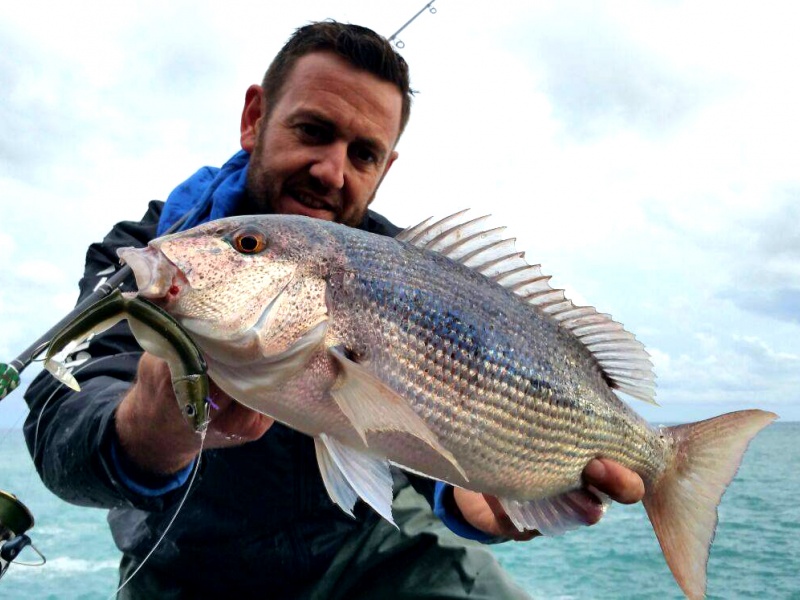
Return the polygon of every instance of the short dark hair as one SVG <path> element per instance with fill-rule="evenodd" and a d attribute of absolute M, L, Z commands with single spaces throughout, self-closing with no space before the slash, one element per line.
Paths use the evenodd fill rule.
<path fill-rule="evenodd" d="M 408 65 L 385 38 L 368 28 L 362 26 L 327 20 L 309 24 L 298 28 L 274 58 L 263 78 L 262 85 L 264 96 L 269 100 L 268 111 L 276 104 L 282 92 L 282 88 L 297 60 L 310 53 L 324 51 L 332 51 L 346 60 L 355 67 L 366 71 L 396 86 L 402 95 L 401 119 L 399 133 L 402 133 L 409 119 L 413 92 L 410 88 Z"/>

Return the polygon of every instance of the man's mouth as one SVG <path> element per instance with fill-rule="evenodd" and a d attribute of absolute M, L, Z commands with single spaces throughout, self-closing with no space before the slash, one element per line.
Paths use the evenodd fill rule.
<path fill-rule="evenodd" d="M 310 209 L 317 210 L 323 210 L 336 213 L 338 204 L 334 199 L 321 197 L 303 190 L 289 190 L 287 193 L 290 197 L 300 204 Z"/>

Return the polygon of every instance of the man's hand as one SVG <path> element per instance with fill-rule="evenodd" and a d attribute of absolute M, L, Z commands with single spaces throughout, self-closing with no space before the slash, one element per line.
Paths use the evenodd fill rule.
<path fill-rule="evenodd" d="M 182 414 L 172 388 L 170 372 L 166 362 L 148 353 L 144 353 L 139 363 L 136 381 L 117 409 L 115 424 L 120 445 L 128 460 L 146 473 L 161 475 L 175 473 L 192 462 L 199 452 L 201 437 L 191 427 Z M 206 449 L 235 446 L 260 438 L 273 423 L 272 419 L 243 406 L 222 392 L 214 383 L 210 381 L 210 396 L 217 408 L 211 408 L 211 419 L 204 445 Z"/>
<path fill-rule="evenodd" d="M 527 541 L 540 534 L 535 531 L 518 531 L 495 497 L 454 487 L 454 500 L 465 520 L 474 527 L 490 535 L 501 536 L 517 541 Z M 611 499 L 624 504 L 636 503 L 642 499 L 645 491 L 643 482 L 639 475 L 613 461 L 606 459 L 593 459 L 583 471 L 584 483 L 611 497 Z M 590 524 L 596 523 L 602 514 L 599 509 L 599 505 L 594 496 L 587 492 L 587 509 L 585 513 L 585 521 Z"/>
<path fill-rule="evenodd" d="M 494 496 L 466 490 L 462 488 L 454 487 L 453 492 L 454 500 L 464 519 L 475 528 L 489 535 L 504 537 L 516 541 L 526 541 L 540 535 L 538 531 L 519 531 L 505 512 L 500 503 Z"/>
<path fill-rule="evenodd" d="M 584 482 L 588 485 L 594 486 L 599 491 L 609 496 L 614 501 L 624 504 L 633 504 L 642 500 L 645 493 L 644 482 L 638 474 L 609 459 L 593 459 L 583 471 Z"/>

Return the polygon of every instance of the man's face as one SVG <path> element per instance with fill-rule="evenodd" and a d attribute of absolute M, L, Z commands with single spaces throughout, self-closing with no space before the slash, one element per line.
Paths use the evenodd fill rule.
<path fill-rule="evenodd" d="M 257 210 L 271 209 L 276 213 L 305 215 L 355 226 L 360 223 L 382 180 L 397 155 L 393 149 L 399 134 L 402 103 L 401 93 L 395 86 L 351 65 L 333 53 L 317 51 L 298 60 L 286 81 L 279 97 L 267 117 L 267 107 L 261 100 L 260 87 L 252 86 L 249 91 L 242 119 L 242 148 L 251 152 L 247 188 L 252 207 Z"/>

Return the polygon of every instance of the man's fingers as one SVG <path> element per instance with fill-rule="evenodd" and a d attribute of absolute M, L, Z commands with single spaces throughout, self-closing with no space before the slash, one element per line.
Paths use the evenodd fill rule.
<path fill-rule="evenodd" d="M 611 497 L 615 501 L 625 504 L 630 504 L 638 502 L 643 498 L 645 492 L 644 483 L 639 475 L 613 461 L 601 458 L 592 460 L 587 466 L 583 473 L 585 482 Z"/>
<path fill-rule="evenodd" d="M 216 447 L 233 445 L 237 445 L 258 439 L 269 429 L 274 422 L 271 418 L 246 407 L 234 401 L 216 415 L 212 415 L 210 429 L 215 438 L 212 442 Z"/>

